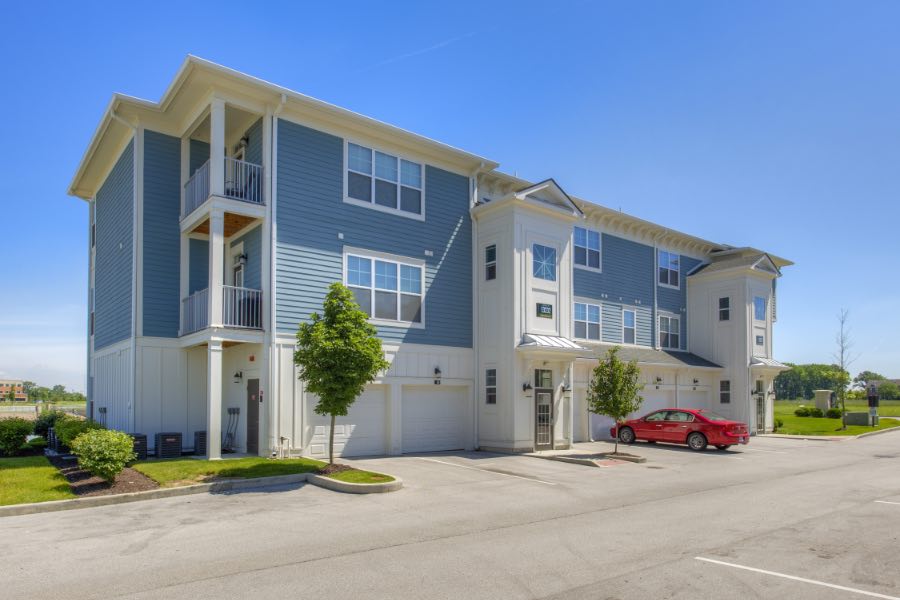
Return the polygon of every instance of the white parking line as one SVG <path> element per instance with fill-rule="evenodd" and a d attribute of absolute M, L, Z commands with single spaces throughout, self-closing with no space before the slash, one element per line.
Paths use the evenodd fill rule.
<path fill-rule="evenodd" d="M 873 502 L 879 503 L 893 505 L 900 505 L 900 502 L 885 501 L 881 500 L 877 500 Z"/>
<path fill-rule="evenodd" d="M 534 478 L 526 477 L 485 469 L 458 464 L 451 462 L 428 458 L 420 457 L 416 457 L 420 460 L 438 463 L 465 469 L 474 470 L 492 474 L 524 480 L 554 486 L 558 484 L 550 482 Z"/>
<path fill-rule="evenodd" d="M 696 560 L 739 569 L 773 576 L 809 584 L 822 586 L 834 589 L 886 600 L 900 600 L 898 597 L 868 591 L 815 580 L 780 573 L 717 560 L 703 557 L 695 557 Z"/>
<path fill-rule="evenodd" d="M 755 448 L 742 448 L 741 451 L 762 452 L 769 453 L 784 454 L 788 452 L 782 451 L 777 451 L 767 450 Z"/>

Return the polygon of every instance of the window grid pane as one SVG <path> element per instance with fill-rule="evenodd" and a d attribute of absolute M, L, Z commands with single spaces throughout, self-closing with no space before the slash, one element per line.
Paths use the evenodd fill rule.
<path fill-rule="evenodd" d="M 556 281 L 556 249 L 538 244 L 533 244 L 532 253 L 533 251 L 533 277 L 550 281 Z"/>
<path fill-rule="evenodd" d="M 392 182 L 398 182 L 398 175 L 397 158 L 393 156 L 375 151 L 375 176 L 379 178 Z"/>
<path fill-rule="evenodd" d="M 348 146 L 349 169 L 366 174 L 372 174 L 372 150 L 350 143 Z"/>
<path fill-rule="evenodd" d="M 400 268 L 401 277 L 400 288 L 402 292 L 417 294 L 421 294 L 421 268 L 405 265 L 401 265 Z"/>
<path fill-rule="evenodd" d="M 412 187 L 417 189 L 421 189 L 421 165 L 407 160 L 401 160 L 401 184 L 407 186 Z"/>
<path fill-rule="evenodd" d="M 375 285 L 376 289 L 389 290 L 397 291 L 397 265 L 393 263 L 389 263 L 381 261 L 375 261 Z"/>

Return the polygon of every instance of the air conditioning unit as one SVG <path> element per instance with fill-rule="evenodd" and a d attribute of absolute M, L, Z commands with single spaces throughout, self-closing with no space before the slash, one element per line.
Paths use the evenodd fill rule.
<path fill-rule="evenodd" d="M 195 431 L 194 436 L 194 455 L 207 455 L 207 431 Z"/>
<path fill-rule="evenodd" d="M 181 456 L 182 446 L 182 432 L 162 432 L 155 435 L 155 449 L 157 458 L 177 458 Z"/>
<path fill-rule="evenodd" d="M 146 434 L 136 433 L 129 433 L 133 440 L 133 450 L 138 460 L 143 460 L 147 459 L 148 455 L 147 438 Z"/>

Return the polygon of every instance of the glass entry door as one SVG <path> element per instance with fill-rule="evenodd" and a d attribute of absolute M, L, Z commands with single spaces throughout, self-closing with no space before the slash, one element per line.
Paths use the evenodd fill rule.
<path fill-rule="evenodd" d="M 535 450 L 553 449 L 553 402 L 552 371 L 547 369 L 536 369 L 535 375 Z"/>
<path fill-rule="evenodd" d="M 756 403 L 756 433 L 765 433 L 766 411 L 766 395 L 763 380 L 757 380 L 755 393 Z"/>

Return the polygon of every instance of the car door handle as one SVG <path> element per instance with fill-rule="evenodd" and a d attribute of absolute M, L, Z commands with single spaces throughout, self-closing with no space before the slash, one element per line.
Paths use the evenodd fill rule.
<path fill-rule="evenodd" d="M 681 425 L 680 427 L 682 428 L 686 428 L 689 426 L 685 425 Z"/>

